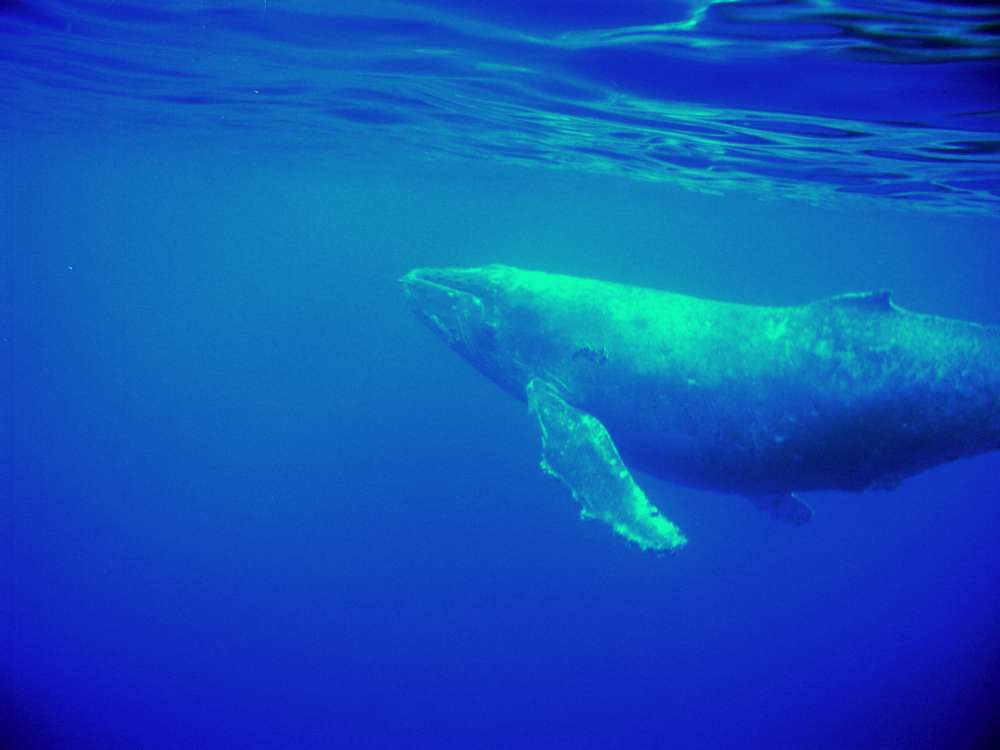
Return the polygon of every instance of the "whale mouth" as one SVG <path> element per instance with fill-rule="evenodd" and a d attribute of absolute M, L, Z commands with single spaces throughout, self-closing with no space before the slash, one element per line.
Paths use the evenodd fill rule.
<path fill-rule="evenodd" d="M 435 307 L 443 303 L 448 304 L 460 295 L 472 296 L 482 301 L 460 271 L 450 269 L 428 268 L 418 268 L 410 271 L 399 279 L 406 296 L 418 313 L 431 307 Z"/>
<path fill-rule="evenodd" d="M 466 343 L 484 323 L 486 315 L 483 299 L 477 292 L 482 290 L 482 281 L 467 270 L 439 268 L 420 268 L 412 270 L 399 279 L 407 299 L 416 314 L 450 345 Z"/>
<path fill-rule="evenodd" d="M 485 289 L 485 283 L 481 273 L 474 269 L 442 268 L 430 268 L 426 267 L 413 269 L 401 277 L 400 281 L 407 292 L 424 287 L 430 287 L 451 292 L 459 292 L 481 297 Z"/>

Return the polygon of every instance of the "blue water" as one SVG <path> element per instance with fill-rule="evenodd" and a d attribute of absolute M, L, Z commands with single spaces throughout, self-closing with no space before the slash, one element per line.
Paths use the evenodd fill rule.
<path fill-rule="evenodd" d="M 781 526 L 739 497 L 692 491 L 638 475 L 650 498 L 689 535 L 690 544 L 675 555 L 646 555 L 579 514 L 562 486 L 538 470 L 540 439 L 526 410 L 455 356 L 407 310 L 395 279 L 412 266 L 501 262 L 756 304 L 797 304 L 846 291 L 891 288 L 902 307 L 1000 325 L 999 15 L 989 3 L 891 2 L 343 2 L 8 2 L 0 2 L 0 370 L 3 392 L 0 527 L 0 748 L 210 748 L 988 748 L 1000 735 L 1000 454 L 963 460 L 914 477 L 893 492 L 809 494 L 816 516 L 807 528 Z"/>

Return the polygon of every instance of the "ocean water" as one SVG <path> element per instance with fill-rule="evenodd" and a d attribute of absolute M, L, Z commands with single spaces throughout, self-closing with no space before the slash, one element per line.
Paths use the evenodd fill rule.
<path fill-rule="evenodd" d="M 0 1 L 0 418 L 0 747 L 11 750 L 229 748 L 759 748 L 780 749 L 991 748 L 1000 736 L 1000 454 L 962 460 L 913 477 L 895 491 L 808 494 L 816 518 L 803 529 L 778 524 L 740 497 L 686 489 L 638 473 L 637 480 L 691 540 L 678 554 L 646 554 L 580 514 L 564 488 L 539 470 L 540 436 L 526 409 L 459 359 L 409 312 L 396 279 L 413 266 L 505 263 L 754 304 L 798 304 L 849 291 L 891 288 L 903 308 L 1000 325 L 1000 64 L 1000 17 L 992 3 L 887 0 L 539 2 L 214 0 L 71 2 Z"/>

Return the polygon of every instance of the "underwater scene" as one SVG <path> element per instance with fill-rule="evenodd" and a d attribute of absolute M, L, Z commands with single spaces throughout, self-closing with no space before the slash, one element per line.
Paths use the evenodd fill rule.
<path fill-rule="evenodd" d="M 1000 745 L 1000 12 L 994 2 L 922 0 L 343 0 L 0 0 L 0 748 L 109 750 L 379 748 L 550 749 L 986 750 Z"/>

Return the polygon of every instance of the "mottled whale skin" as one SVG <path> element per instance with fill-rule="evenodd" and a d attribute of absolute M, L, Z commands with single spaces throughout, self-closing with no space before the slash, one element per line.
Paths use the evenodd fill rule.
<path fill-rule="evenodd" d="M 492 265 L 480 268 L 414 269 L 401 280 L 414 310 L 461 356 L 512 394 L 529 400 L 547 442 L 543 467 L 566 482 L 588 514 L 627 525 L 615 503 L 633 503 L 606 497 L 615 491 L 595 481 L 596 463 L 623 464 L 681 484 L 746 495 L 785 520 L 804 522 L 812 513 L 792 493 L 819 489 L 858 490 L 893 487 L 907 476 L 958 458 L 1000 449 L 1000 328 L 910 312 L 893 304 L 887 292 L 847 294 L 795 307 L 761 307 L 715 301 L 607 282 Z M 566 443 L 589 431 L 601 445 L 598 458 Z M 677 546 L 685 541 L 679 535 L 670 543 L 638 543 L 658 548 Z M 554 426 L 554 418 L 563 419 L 564 433 Z"/>

